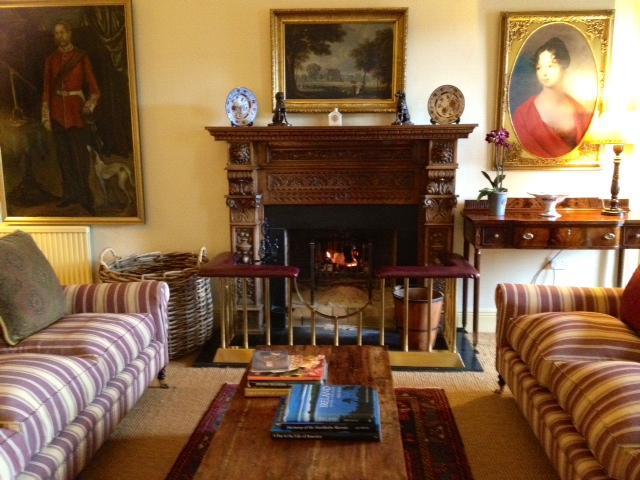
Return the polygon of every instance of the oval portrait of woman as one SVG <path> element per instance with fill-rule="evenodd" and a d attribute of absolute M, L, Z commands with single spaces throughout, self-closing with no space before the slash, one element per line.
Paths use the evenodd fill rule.
<path fill-rule="evenodd" d="M 568 154 L 580 144 L 585 135 L 595 111 L 598 94 L 598 82 L 597 67 L 589 43 L 576 28 L 567 24 L 558 23 L 542 26 L 530 35 L 523 45 L 514 64 L 509 90 L 509 106 L 514 132 L 525 150 L 536 157 L 555 158 Z"/>

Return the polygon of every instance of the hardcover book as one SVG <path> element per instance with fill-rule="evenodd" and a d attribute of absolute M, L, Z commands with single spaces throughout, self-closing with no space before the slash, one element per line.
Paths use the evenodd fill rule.
<path fill-rule="evenodd" d="M 378 398 L 377 393 L 373 387 L 360 385 L 320 385 L 294 384 L 288 396 L 282 423 L 337 422 L 350 422 L 375 423 Z"/>
<path fill-rule="evenodd" d="M 257 350 L 253 353 L 251 370 L 257 372 L 281 372 L 290 370 L 290 360 L 288 351 L 284 350 Z"/>
<path fill-rule="evenodd" d="M 290 386 L 286 387 L 257 387 L 253 388 L 249 387 L 245 387 L 244 393 L 246 397 L 286 397 L 290 390 Z"/>
<path fill-rule="evenodd" d="M 381 441 L 381 430 L 337 430 L 333 429 L 317 430 L 308 430 L 300 429 L 296 430 L 285 427 L 282 422 L 286 407 L 287 397 L 282 397 L 272 426 L 271 433 L 273 439 L 289 439 L 332 440 L 355 441 Z"/>
<path fill-rule="evenodd" d="M 324 355 L 289 355 L 289 366 L 287 370 L 273 371 L 257 371 L 252 369 L 248 372 L 247 381 L 250 386 L 268 385 L 264 382 L 269 382 L 270 386 L 281 386 L 285 382 L 321 382 L 326 375 L 327 363 Z"/>
<path fill-rule="evenodd" d="M 374 422 L 353 422 L 349 421 L 345 422 L 284 422 L 280 425 L 285 429 L 294 431 L 317 432 L 339 431 L 352 432 L 373 432 L 380 433 L 381 427 L 380 406 L 377 397 L 377 392 L 373 392 L 376 399 L 374 403 Z"/>

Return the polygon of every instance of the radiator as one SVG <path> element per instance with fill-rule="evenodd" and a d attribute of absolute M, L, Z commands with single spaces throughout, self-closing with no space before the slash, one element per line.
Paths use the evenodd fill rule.
<path fill-rule="evenodd" d="M 90 227 L 86 226 L 22 226 L 0 225 L 0 237 L 17 230 L 29 233 L 52 265 L 60 281 L 64 285 L 88 283 L 93 283 L 92 264 L 90 241 Z"/>

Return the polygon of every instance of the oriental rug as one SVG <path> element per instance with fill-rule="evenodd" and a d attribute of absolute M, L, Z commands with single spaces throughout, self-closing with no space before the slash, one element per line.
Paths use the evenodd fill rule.
<path fill-rule="evenodd" d="M 474 480 L 465 454 L 465 450 L 444 390 L 437 388 L 396 388 L 396 395 L 408 476 L 409 480 Z M 225 384 L 214 399 L 174 464 L 165 480 L 192 480 L 220 424 L 238 385 Z"/>

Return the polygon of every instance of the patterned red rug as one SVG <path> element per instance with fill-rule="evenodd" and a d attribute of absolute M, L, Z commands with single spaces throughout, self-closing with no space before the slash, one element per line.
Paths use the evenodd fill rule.
<path fill-rule="evenodd" d="M 412 388 L 397 388 L 396 395 L 408 476 L 409 480 L 473 480 L 462 441 L 447 399 L 444 390 L 435 388 L 418 389 Z M 166 480 L 192 480 L 204 456 L 238 386 L 226 383 L 215 398 L 173 466 Z"/>

